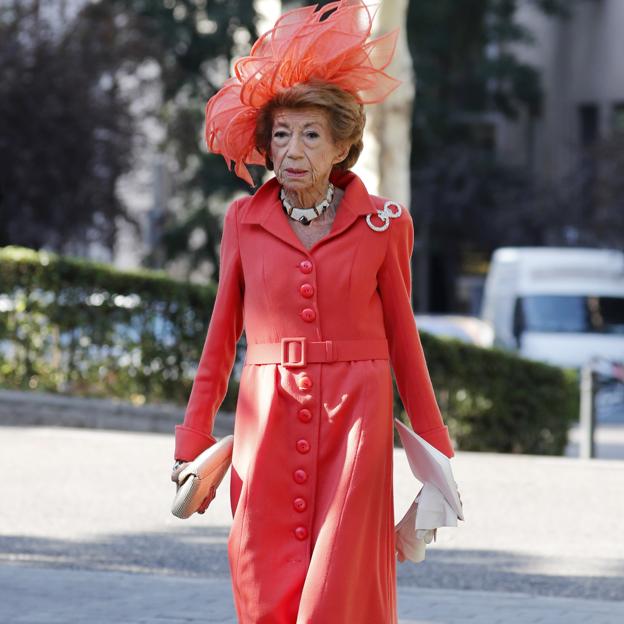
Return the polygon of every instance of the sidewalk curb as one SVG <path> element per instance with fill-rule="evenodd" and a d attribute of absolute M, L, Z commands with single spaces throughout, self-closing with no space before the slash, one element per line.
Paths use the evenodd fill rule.
<path fill-rule="evenodd" d="M 150 404 L 137 406 L 127 401 L 73 396 L 37 391 L 30 392 L 0 389 L 0 426 L 34 426 L 65 427 L 173 434 L 176 426 L 184 421 L 185 408 L 175 404 Z M 568 445 L 563 455 L 528 455 L 541 458 L 566 458 L 581 462 L 624 461 L 624 423 L 610 423 L 596 427 L 597 457 L 583 460 L 578 457 L 578 426 L 571 429 Z M 214 423 L 214 435 L 219 438 L 234 432 L 235 412 L 219 411 Z M 495 455 L 502 454 L 491 451 L 475 451 L 484 456 L 488 453 Z M 504 453 L 510 455 L 524 456 L 524 454 Z"/>
<path fill-rule="evenodd" d="M 176 425 L 183 423 L 185 408 L 170 404 L 150 404 L 138 406 L 126 401 L 70 396 L 46 392 L 27 392 L 2 389 L 0 393 L 0 426 L 53 426 L 163 433 L 173 433 Z M 220 437 L 233 432 L 234 412 L 220 412 L 215 422 L 215 436 Z"/>

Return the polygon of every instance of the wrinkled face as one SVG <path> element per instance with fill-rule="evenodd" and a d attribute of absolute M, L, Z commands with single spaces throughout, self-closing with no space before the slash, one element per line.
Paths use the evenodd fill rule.
<path fill-rule="evenodd" d="M 285 189 L 294 191 L 323 190 L 327 183 L 333 165 L 343 160 L 348 155 L 349 147 L 334 142 L 326 112 L 321 108 L 277 109 L 274 115 L 270 150 L 276 176 Z"/>

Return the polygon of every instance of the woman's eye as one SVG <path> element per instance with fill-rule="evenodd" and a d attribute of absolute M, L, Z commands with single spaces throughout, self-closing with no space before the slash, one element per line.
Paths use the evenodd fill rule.
<path fill-rule="evenodd" d="M 283 138 L 287 136 L 287 133 L 284 131 L 277 131 L 273 133 L 274 138 Z"/>
<path fill-rule="evenodd" d="M 318 133 L 314 131 L 309 131 L 311 132 L 306 133 L 306 135 L 308 138 L 312 138 L 312 139 L 320 137 Z"/>

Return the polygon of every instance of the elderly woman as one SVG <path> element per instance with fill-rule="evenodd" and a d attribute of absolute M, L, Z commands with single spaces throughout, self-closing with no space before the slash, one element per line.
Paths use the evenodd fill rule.
<path fill-rule="evenodd" d="M 381 101 L 398 83 L 383 71 L 393 54 L 396 32 L 367 43 L 372 18 L 363 2 L 342 1 L 316 12 L 313 6 L 289 12 L 236 65 L 236 75 L 207 103 L 206 136 L 209 148 L 235 163 L 237 174 L 252 183 L 245 165 L 263 163 L 276 174 L 251 196 L 235 200 L 226 211 L 222 238 L 220 280 L 213 312 L 183 424 L 176 427 L 174 479 L 185 464 L 217 441 L 212 434 L 215 415 L 224 397 L 234 361 L 237 342 L 245 328 L 247 345 L 236 410 L 230 491 L 233 522 L 227 545 L 238 620 L 244 624 L 389 624 L 397 622 L 395 530 L 393 504 L 393 385 L 391 368 L 413 429 L 448 457 L 454 456 L 452 444 L 436 403 L 410 303 L 413 226 L 409 212 L 395 202 L 369 194 L 360 178 L 350 171 L 361 151 L 365 116 L 362 104 Z"/>

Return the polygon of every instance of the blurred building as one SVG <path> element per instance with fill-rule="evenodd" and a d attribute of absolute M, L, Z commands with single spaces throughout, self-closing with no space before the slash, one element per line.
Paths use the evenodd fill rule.
<path fill-rule="evenodd" d="M 572 169 L 583 147 L 588 147 L 598 139 L 605 138 L 615 129 L 624 129 L 624 35 L 624 2 L 620 0 L 577 0 L 569 3 L 572 15 L 568 18 L 549 18 L 537 9 L 533 3 L 521 3 L 520 19 L 534 35 L 535 43 L 519 49 L 519 57 L 541 69 L 545 100 L 541 116 L 533 121 L 526 117 L 516 122 L 501 120 L 496 121 L 496 144 L 498 153 L 507 163 L 529 166 L 533 172 L 550 180 L 557 180 Z"/>
<path fill-rule="evenodd" d="M 515 46 L 513 51 L 519 59 L 539 69 L 544 99 L 541 114 L 532 118 L 525 111 L 516 121 L 499 114 L 487 114 L 480 118 L 480 129 L 501 162 L 526 169 L 543 181 L 566 186 L 582 169 L 586 149 L 601 139 L 606 139 L 616 130 L 624 130 L 624 37 L 624 0 L 568 0 L 569 17 L 549 17 L 533 3 L 519 3 L 518 20 L 534 38 L 530 44 Z M 467 314 L 479 314 L 485 275 L 488 265 L 483 256 L 465 259 L 455 281 L 455 309 Z M 574 242 L 577 233 L 569 231 L 570 243 Z"/>

